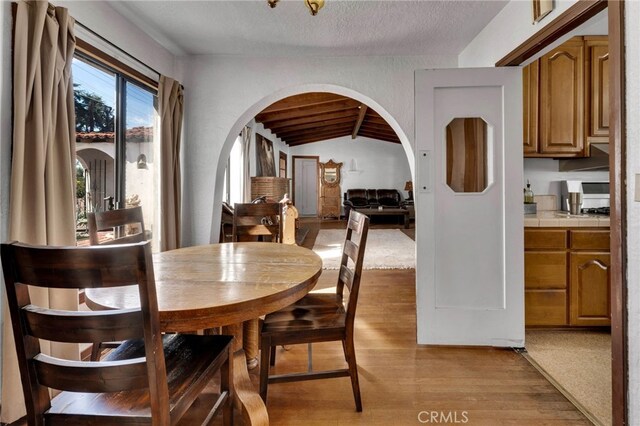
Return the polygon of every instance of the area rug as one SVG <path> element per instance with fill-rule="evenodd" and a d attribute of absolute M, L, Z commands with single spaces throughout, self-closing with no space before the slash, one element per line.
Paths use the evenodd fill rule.
<path fill-rule="evenodd" d="M 363 265 L 363 269 L 404 269 L 415 268 L 415 242 L 401 231 L 397 229 L 369 229 Z M 342 229 L 324 229 L 319 231 L 313 249 L 323 259 L 323 269 L 338 269 L 341 257 L 346 230 Z"/>
<path fill-rule="evenodd" d="M 525 356 L 575 405 L 595 424 L 604 426 L 611 425 L 611 337 L 609 331 L 575 330 L 526 330 L 526 351 Z"/>

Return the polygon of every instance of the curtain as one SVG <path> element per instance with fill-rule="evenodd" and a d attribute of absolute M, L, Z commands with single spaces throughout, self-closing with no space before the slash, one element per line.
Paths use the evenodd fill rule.
<path fill-rule="evenodd" d="M 251 201 L 251 190 L 250 167 L 250 151 L 251 131 L 251 127 L 245 126 L 242 131 L 242 147 L 243 175 L 242 184 L 243 202 L 247 203 Z"/>
<path fill-rule="evenodd" d="M 74 21 L 65 8 L 54 7 L 43 1 L 20 1 L 17 7 L 14 42 L 13 83 L 13 144 L 9 216 L 9 239 L 35 244 L 60 245 L 75 245 L 75 122 L 71 64 L 75 48 Z M 2 402 L 1 421 L 10 423 L 25 415 L 24 403 L 8 307 L 5 299 L 3 303 L 4 322 L 2 349 Z M 30 292 L 33 302 L 60 309 L 76 310 L 78 303 L 77 291 L 47 290 L 31 288 Z M 42 348 L 54 356 L 70 359 L 79 359 L 78 345 L 52 344 Z"/>
<path fill-rule="evenodd" d="M 160 76 L 158 98 L 160 120 L 161 166 L 160 237 L 160 250 L 165 251 L 180 247 L 181 232 L 181 185 L 180 162 L 180 149 L 183 114 L 183 88 L 177 81 L 165 76 Z"/>

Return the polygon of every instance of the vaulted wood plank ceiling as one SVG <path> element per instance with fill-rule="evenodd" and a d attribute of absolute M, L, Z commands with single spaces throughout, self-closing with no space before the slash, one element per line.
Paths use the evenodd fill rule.
<path fill-rule="evenodd" d="M 353 139 L 361 136 L 393 143 L 400 143 L 399 139 L 389 124 L 377 113 L 366 105 L 354 99 L 336 94 L 320 92 L 313 92 L 288 97 L 272 104 L 257 115 L 256 120 L 290 146 L 295 146 L 340 137 L 351 135 Z"/>

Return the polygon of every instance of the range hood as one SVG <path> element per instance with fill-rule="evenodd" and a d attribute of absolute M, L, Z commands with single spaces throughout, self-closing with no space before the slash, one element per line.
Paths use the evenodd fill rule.
<path fill-rule="evenodd" d="M 609 170 L 609 143 L 592 143 L 590 146 L 590 152 L 591 156 L 586 158 L 572 159 L 560 159 L 559 164 L 559 172 L 575 171 L 602 170 L 602 171 Z"/>

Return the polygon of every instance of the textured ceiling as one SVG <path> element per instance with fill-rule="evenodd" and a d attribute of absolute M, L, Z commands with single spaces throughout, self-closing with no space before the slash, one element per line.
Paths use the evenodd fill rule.
<path fill-rule="evenodd" d="M 377 1 L 365 0 L 350 1 L 326 0 L 325 6 L 315 17 L 310 15 L 302 0 L 281 0 L 275 9 L 269 9 L 266 1 L 240 0 L 228 1 L 213 0 L 209 1 L 119 1 L 111 3 L 112 7 L 137 25 L 176 55 L 196 54 L 266 55 L 273 56 L 304 55 L 322 56 L 399 55 L 457 55 L 498 12 L 506 5 L 507 1 L 451 0 L 445 1 L 423 0 L 408 1 L 396 0 Z"/>

